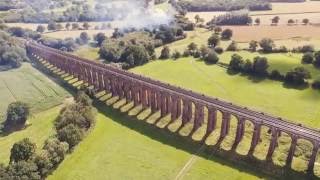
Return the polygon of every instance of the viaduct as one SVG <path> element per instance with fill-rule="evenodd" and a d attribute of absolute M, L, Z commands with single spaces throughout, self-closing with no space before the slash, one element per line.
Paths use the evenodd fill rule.
<path fill-rule="evenodd" d="M 26 42 L 28 55 L 37 61 L 44 61 L 82 81 L 86 82 L 97 90 L 110 92 L 114 98 L 117 96 L 122 99 L 126 99 L 127 102 L 134 102 L 135 106 L 140 105 L 144 108 L 150 108 L 153 113 L 160 111 L 161 117 L 170 115 L 172 122 L 181 117 L 183 126 L 188 123 L 192 123 L 194 132 L 203 125 L 206 125 L 206 134 L 207 136 L 216 129 L 217 116 L 217 112 L 220 111 L 222 115 L 222 119 L 219 140 L 223 140 L 229 134 L 231 115 L 237 118 L 237 126 L 236 135 L 232 150 L 235 150 L 242 139 L 244 135 L 246 121 L 250 121 L 254 126 L 250 149 L 248 155 L 252 155 L 260 139 L 261 127 L 265 126 L 269 127 L 272 134 L 266 160 L 272 162 L 272 156 L 277 146 L 279 136 L 281 132 L 287 133 L 291 138 L 291 142 L 288 154 L 286 160 L 286 167 L 291 167 L 298 139 L 303 139 L 312 143 L 313 149 L 308 164 L 307 173 L 314 174 L 314 167 L 320 144 L 320 132 L 300 125 L 295 124 L 277 117 L 258 112 L 217 99 L 210 97 L 154 80 L 119 69 L 108 66 L 104 64 L 88 60 L 57 50 L 32 42 Z M 204 115 L 205 109 L 208 113 L 206 121 Z"/>

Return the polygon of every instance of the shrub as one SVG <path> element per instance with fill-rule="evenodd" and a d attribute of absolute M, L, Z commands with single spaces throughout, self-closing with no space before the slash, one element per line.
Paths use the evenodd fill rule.
<path fill-rule="evenodd" d="M 39 174 L 37 165 L 32 161 L 17 161 L 19 162 L 9 164 L 8 169 L 8 174 L 9 174 L 11 178 L 9 179 L 25 180 L 23 179 L 30 180 L 40 180 L 41 178 L 41 176 Z"/>
<path fill-rule="evenodd" d="M 285 82 L 291 84 L 298 85 L 302 85 L 306 83 L 305 80 L 311 78 L 311 75 L 309 71 L 303 67 L 298 67 L 293 70 L 288 72 L 287 73 L 285 77 Z"/>
<path fill-rule="evenodd" d="M 306 53 L 305 52 L 302 58 L 302 63 L 305 64 L 312 64 L 313 60 L 314 62 L 314 57 L 313 53 L 309 52 Z"/>
<path fill-rule="evenodd" d="M 243 68 L 243 72 L 247 73 L 251 73 L 253 70 L 253 64 L 252 63 L 248 58 L 243 65 L 242 70 Z"/>
<path fill-rule="evenodd" d="M 37 167 L 39 174 L 41 177 L 45 177 L 51 173 L 53 168 L 53 165 L 51 161 L 50 162 L 49 153 L 46 151 L 44 151 L 39 154 L 35 156 L 34 160 L 33 160 Z"/>
<path fill-rule="evenodd" d="M 12 148 L 11 149 L 10 162 L 12 162 L 27 161 L 31 159 L 31 158 L 35 153 L 36 148 L 36 144 L 33 143 L 27 138 L 24 139 L 14 144 Z"/>
<path fill-rule="evenodd" d="M 59 141 L 60 140 L 55 138 L 51 138 L 47 140 L 46 139 L 43 149 L 44 150 L 48 153 L 48 157 L 49 157 L 51 164 L 52 162 L 53 167 L 57 167 L 64 159 L 66 154 L 69 149 L 69 147 L 68 143 L 63 142 Z"/>
<path fill-rule="evenodd" d="M 230 29 L 226 29 L 224 30 L 223 30 L 221 34 L 221 38 L 224 40 L 230 40 L 233 35 L 233 31 Z"/>
<path fill-rule="evenodd" d="M 271 78 L 269 79 L 276 80 L 280 80 L 280 81 L 284 79 L 284 76 L 277 70 L 272 70 L 272 71 L 269 76 Z"/>
<path fill-rule="evenodd" d="M 38 25 L 36 31 L 40 33 L 43 33 L 45 31 L 45 27 L 41 25 Z"/>
<path fill-rule="evenodd" d="M 161 54 L 159 58 L 160 59 L 169 59 L 170 57 L 170 48 L 168 46 L 164 46 L 161 52 Z"/>
<path fill-rule="evenodd" d="M 208 46 L 211 47 L 215 47 L 220 43 L 220 39 L 218 35 L 214 34 L 208 39 Z"/>
<path fill-rule="evenodd" d="M 200 58 L 201 56 L 201 52 L 197 50 L 198 51 L 193 52 L 193 57 L 196 58 Z"/>
<path fill-rule="evenodd" d="M 299 52 L 303 53 L 310 52 L 314 52 L 314 46 L 312 45 L 303 45 L 303 46 L 299 48 Z"/>
<path fill-rule="evenodd" d="M 188 49 L 184 49 L 186 50 L 183 52 L 183 57 L 189 57 L 191 54 L 189 50 Z"/>
<path fill-rule="evenodd" d="M 214 49 L 217 54 L 222 54 L 224 51 L 225 50 L 221 47 L 215 47 Z"/>
<path fill-rule="evenodd" d="M 229 46 L 228 46 L 226 50 L 229 51 L 237 51 L 238 47 L 237 48 L 237 43 L 234 41 L 232 41 Z"/>
<path fill-rule="evenodd" d="M 203 60 L 207 63 L 210 64 L 215 64 L 219 61 L 219 57 L 217 55 L 214 51 L 210 51 L 204 58 Z"/>
<path fill-rule="evenodd" d="M 313 63 L 315 67 L 319 68 L 320 66 L 320 51 L 317 51 L 314 56 L 315 59 Z"/>
<path fill-rule="evenodd" d="M 175 59 L 175 60 L 180 58 L 181 57 L 181 53 L 179 51 L 176 51 L 172 54 L 172 58 Z"/>
<path fill-rule="evenodd" d="M 252 69 L 254 73 L 258 74 L 263 75 L 267 74 L 267 70 L 269 66 L 268 63 L 268 61 L 266 57 L 260 57 L 258 56 L 254 58 L 253 67 Z"/>
<path fill-rule="evenodd" d="M 320 87 L 320 80 L 317 80 L 313 82 L 312 85 L 313 90 L 314 89 L 318 89 L 319 91 Z"/>
<path fill-rule="evenodd" d="M 57 136 L 60 141 L 68 143 L 70 148 L 73 148 L 75 146 L 83 139 L 84 135 L 84 131 L 78 127 L 72 124 L 70 124 L 57 131 Z"/>
<path fill-rule="evenodd" d="M 258 42 L 253 40 L 251 42 L 250 40 L 249 46 L 249 50 L 255 52 L 256 51 L 258 46 Z"/>
<path fill-rule="evenodd" d="M 89 42 L 90 38 L 87 32 L 81 32 L 80 37 L 81 41 L 85 44 L 87 44 Z"/>
<path fill-rule="evenodd" d="M 263 51 L 268 53 L 271 52 L 272 52 L 272 51 L 275 46 L 274 41 L 272 39 L 268 38 L 266 38 L 262 39 L 259 43 L 259 44 Z"/>
<path fill-rule="evenodd" d="M 210 49 L 209 48 L 205 46 L 201 46 L 200 50 L 201 56 L 202 57 L 206 57 L 204 56 L 208 55 L 208 53 L 212 50 Z"/>
<path fill-rule="evenodd" d="M 229 64 L 229 69 L 232 70 L 237 71 L 241 71 L 243 66 L 244 62 L 243 58 L 239 55 L 237 54 L 233 54 L 231 58 L 231 60 Z"/>

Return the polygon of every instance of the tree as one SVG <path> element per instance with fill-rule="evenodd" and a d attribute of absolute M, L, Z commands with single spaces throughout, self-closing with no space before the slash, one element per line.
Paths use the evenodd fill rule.
<path fill-rule="evenodd" d="M 149 56 L 148 52 L 144 46 L 140 45 L 129 45 L 124 51 L 122 55 L 121 54 L 121 59 L 125 62 L 129 64 L 131 68 L 132 67 L 142 65 L 148 62 L 149 60 Z"/>
<path fill-rule="evenodd" d="M 87 44 L 89 42 L 90 38 L 87 32 L 81 32 L 80 37 L 81 41 L 85 44 Z"/>
<path fill-rule="evenodd" d="M 253 64 L 252 63 L 248 58 L 243 65 L 242 69 L 243 71 L 243 72 L 247 73 L 251 73 L 253 70 Z"/>
<path fill-rule="evenodd" d="M 56 27 L 56 29 L 60 31 L 61 30 L 63 29 L 63 25 L 60 23 L 58 23 Z"/>
<path fill-rule="evenodd" d="M 320 66 L 320 51 L 317 51 L 314 56 L 315 59 L 313 63 L 315 67 L 319 68 Z"/>
<path fill-rule="evenodd" d="M 11 179 L 10 175 L 8 174 L 7 169 L 3 164 L 0 164 L 0 179 L 7 180 Z"/>
<path fill-rule="evenodd" d="M 47 140 L 46 140 L 44 145 L 43 150 L 47 151 L 48 155 L 49 158 L 51 163 L 52 163 L 53 167 L 57 167 L 64 159 L 66 155 L 68 150 L 69 150 L 69 146 L 68 143 L 62 142 L 55 138 L 51 138 Z"/>
<path fill-rule="evenodd" d="M 8 128 L 20 127 L 24 126 L 30 113 L 30 109 L 28 105 L 26 103 L 20 102 L 16 102 L 9 104 L 9 105 L 7 109 L 7 118 L 6 116 L 5 126 Z"/>
<path fill-rule="evenodd" d="M 24 37 L 26 32 L 24 31 L 26 30 L 20 27 L 12 27 L 8 30 L 13 36 L 20 37 Z"/>
<path fill-rule="evenodd" d="M 258 75 L 263 75 L 267 74 L 267 70 L 269 66 L 268 63 L 268 61 L 266 57 L 260 57 L 258 56 L 254 58 L 253 67 L 253 73 L 260 74 Z"/>
<path fill-rule="evenodd" d="M 241 71 L 243 66 L 244 62 L 243 58 L 239 55 L 237 54 L 233 54 L 231 58 L 231 60 L 229 64 L 229 69 L 232 70 L 237 71 Z"/>
<path fill-rule="evenodd" d="M 39 174 L 37 165 L 34 162 L 30 161 L 20 161 L 18 162 L 9 164 L 8 169 L 8 174 L 9 174 L 11 178 L 9 179 L 20 180 L 40 180 L 41 178 L 41 176 Z"/>
<path fill-rule="evenodd" d="M 297 85 L 302 85 L 306 83 L 305 80 L 306 79 L 310 79 L 311 77 L 311 75 L 309 71 L 303 67 L 298 67 L 288 72 L 287 73 L 285 77 L 285 82 L 290 84 Z"/>
<path fill-rule="evenodd" d="M 170 48 L 168 46 L 164 46 L 161 52 L 161 54 L 159 58 L 160 59 L 169 59 L 170 57 Z"/>
<path fill-rule="evenodd" d="M 315 80 L 312 84 L 312 88 L 315 89 L 320 89 L 320 80 Z M 0 175 L 0 177 L 1 177 L 1 176 Z"/>
<path fill-rule="evenodd" d="M 258 25 L 260 25 L 261 22 L 260 18 L 256 18 L 255 20 L 255 24 Z"/>
<path fill-rule="evenodd" d="M 175 60 L 180 58 L 181 57 L 181 53 L 179 51 L 175 51 L 172 55 L 172 58 Z"/>
<path fill-rule="evenodd" d="M 220 39 L 218 35 L 217 34 L 213 34 L 208 40 L 208 45 L 209 47 L 213 47 L 213 48 L 217 46 L 220 42 Z"/>
<path fill-rule="evenodd" d="M 209 54 L 209 52 L 212 50 L 207 47 L 203 45 L 202 45 L 200 49 L 201 56 L 204 57 Z"/>
<path fill-rule="evenodd" d="M 265 39 L 262 39 L 259 43 L 260 46 L 264 52 L 268 53 L 272 52 L 272 51 L 275 46 L 274 41 L 272 39 L 268 38 L 263 38 Z"/>
<path fill-rule="evenodd" d="M 88 30 L 90 28 L 90 24 L 88 22 L 84 22 L 83 24 L 83 28 L 86 30 Z"/>
<path fill-rule="evenodd" d="M 305 52 L 302 58 L 302 63 L 305 64 L 312 64 L 314 60 L 314 56 L 312 52 L 307 52 L 306 54 Z"/>
<path fill-rule="evenodd" d="M 202 59 L 207 63 L 210 64 L 216 64 L 219 60 L 219 58 L 216 53 L 212 50 Z"/>
<path fill-rule="evenodd" d="M 280 17 L 279 16 L 275 16 L 275 17 L 271 19 L 273 25 L 277 25 L 279 23 L 280 19 Z"/>
<path fill-rule="evenodd" d="M 259 43 L 257 41 L 253 40 L 251 42 L 250 40 L 249 46 L 249 50 L 253 52 L 255 52 L 257 49 Z"/>
<path fill-rule="evenodd" d="M 49 156 L 50 156 L 48 152 L 46 151 L 44 151 L 39 154 L 36 155 L 33 161 L 36 165 L 40 176 L 43 177 L 44 177 L 48 176 L 51 172 L 53 168 L 53 165 L 51 161 L 50 160 Z"/>
<path fill-rule="evenodd" d="M 72 30 L 78 30 L 79 28 L 79 24 L 77 23 L 72 23 Z"/>
<path fill-rule="evenodd" d="M 229 45 L 226 50 L 229 51 L 237 51 L 238 47 L 237 48 L 237 43 L 234 41 L 232 41 Z"/>
<path fill-rule="evenodd" d="M 197 44 L 196 44 L 193 42 L 188 45 L 188 49 L 191 51 L 195 51 L 199 49 L 198 48 Z"/>
<path fill-rule="evenodd" d="M 289 19 L 288 21 L 288 25 L 292 25 L 296 22 L 292 19 Z"/>
<path fill-rule="evenodd" d="M 193 18 L 195 18 L 195 22 L 198 23 L 200 22 L 200 18 L 201 19 L 199 15 L 198 14 Z"/>
<path fill-rule="evenodd" d="M 310 21 L 308 21 L 310 20 L 306 18 L 302 20 L 302 21 L 304 25 L 308 25 Z"/>
<path fill-rule="evenodd" d="M 225 40 L 230 40 L 233 35 L 233 31 L 230 29 L 226 29 L 222 31 L 221 38 Z"/>
<path fill-rule="evenodd" d="M 50 31 L 54 31 L 57 29 L 57 25 L 56 22 L 52 21 L 48 23 L 47 29 Z"/>
<path fill-rule="evenodd" d="M 67 24 L 66 22 L 65 28 L 68 30 L 70 30 L 71 23 L 70 25 L 69 21 Z"/>
<path fill-rule="evenodd" d="M 222 32 L 222 28 L 218 26 L 214 28 L 214 33 L 216 34 L 220 34 Z"/>
<path fill-rule="evenodd" d="M 269 77 L 271 78 L 269 79 L 278 80 L 283 80 L 284 78 L 284 76 L 277 70 L 272 70 Z"/>
<path fill-rule="evenodd" d="M 11 162 L 27 161 L 31 159 L 35 153 L 36 148 L 36 144 L 32 143 L 28 138 L 26 138 L 22 140 L 16 143 L 15 143 L 11 149 L 10 162 Z"/>
<path fill-rule="evenodd" d="M 36 31 L 40 33 L 43 33 L 45 31 L 45 27 L 41 25 L 38 25 Z"/>
<path fill-rule="evenodd" d="M 60 141 L 68 143 L 70 148 L 72 148 L 78 144 L 83 138 L 84 134 L 84 131 L 78 127 L 72 124 L 70 124 L 57 131 L 57 136 Z"/>
<path fill-rule="evenodd" d="M 100 46 L 101 46 L 102 42 L 106 39 L 106 37 L 104 33 L 98 33 L 98 34 L 94 36 L 94 40 L 97 41 L 97 45 Z"/>

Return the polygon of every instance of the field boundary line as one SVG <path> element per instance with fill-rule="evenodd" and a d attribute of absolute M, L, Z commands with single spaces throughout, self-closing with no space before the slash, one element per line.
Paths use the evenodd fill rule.
<path fill-rule="evenodd" d="M 196 153 L 195 152 L 184 166 L 179 172 L 177 175 L 174 179 L 175 180 L 182 180 L 187 172 L 189 171 L 192 166 L 197 160 L 199 158 L 198 154 L 202 152 L 203 152 L 203 149 L 204 151 L 206 145 L 205 144 L 203 145 L 198 149 Z"/>
<path fill-rule="evenodd" d="M 14 100 L 15 101 L 19 100 L 17 98 L 9 87 L 5 80 L 3 79 L 1 80 L 5 83 L 4 84 L 9 91 Z"/>

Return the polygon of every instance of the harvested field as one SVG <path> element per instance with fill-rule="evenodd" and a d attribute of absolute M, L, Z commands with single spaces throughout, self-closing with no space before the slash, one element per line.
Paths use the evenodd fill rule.
<path fill-rule="evenodd" d="M 261 40 L 261 39 L 266 37 L 271 38 L 275 40 L 283 40 L 293 38 L 309 38 L 320 39 L 320 27 L 312 26 L 288 26 L 285 25 L 281 26 L 226 26 L 222 28 L 228 28 L 232 29 L 234 33 L 233 38 L 235 41 L 240 42 L 247 42 L 251 40 Z"/>
<path fill-rule="evenodd" d="M 320 23 L 320 1 L 307 1 L 309 2 L 297 3 L 272 3 L 273 9 L 274 10 L 268 11 L 255 11 L 249 12 L 253 19 L 257 18 L 261 18 L 261 24 L 268 24 L 268 26 L 271 22 L 271 18 L 275 16 L 279 16 L 280 18 L 279 24 L 287 24 L 288 20 L 290 19 L 297 20 L 300 22 L 305 18 L 309 18 L 311 23 Z M 228 12 L 190 12 L 186 14 L 188 15 L 187 16 L 190 20 L 194 21 L 194 17 L 198 14 L 201 18 L 204 18 L 205 22 L 209 21 L 215 16 L 221 15 L 226 13 Z"/>

